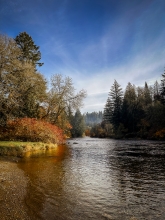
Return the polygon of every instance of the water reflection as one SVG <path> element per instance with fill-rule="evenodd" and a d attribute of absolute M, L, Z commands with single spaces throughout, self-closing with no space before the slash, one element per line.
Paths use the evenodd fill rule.
<path fill-rule="evenodd" d="M 153 142 L 144 144 L 139 141 L 139 145 L 135 144 L 133 147 L 131 143 L 125 143 L 121 147 L 120 144 L 113 149 L 114 157 L 109 159 L 111 164 L 115 167 L 117 163 L 119 190 L 119 194 L 125 202 L 131 211 L 132 208 L 132 213 L 140 219 L 164 219 L 165 215 L 165 207 L 164 209 L 165 201 L 164 197 L 165 193 L 165 156 L 165 147 L 164 143 L 158 147 L 158 144 Z"/>
<path fill-rule="evenodd" d="M 31 219 L 44 219 L 57 220 L 105 219 L 127 220 L 140 219 L 165 219 L 165 144 L 163 143 L 141 141 L 137 142 L 133 141 L 123 141 L 103 139 L 99 139 L 83 138 L 84 139 L 68 140 L 68 146 L 60 146 L 53 151 L 37 152 L 21 160 L 18 165 L 29 179 L 27 186 L 27 192 L 25 198 L 25 202 L 28 208 Z"/>
<path fill-rule="evenodd" d="M 61 162 L 64 160 L 67 150 L 67 146 L 63 145 L 54 149 L 50 149 L 46 151 L 38 151 L 29 153 L 20 161 L 18 165 L 25 173 L 25 174 L 29 179 L 27 187 L 27 192 L 25 198 L 25 202 L 28 208 L 31 219 L 48 219 L 45 217 L 45 208 L 46 206 L 46 216 L 50 214 L 47 212 L 52 205 L 55 212 L 59 205 L 55 200 L 59 195 L 62 195 L 63 184 L 62 180 L 64 175 L 63 167 Z"/>

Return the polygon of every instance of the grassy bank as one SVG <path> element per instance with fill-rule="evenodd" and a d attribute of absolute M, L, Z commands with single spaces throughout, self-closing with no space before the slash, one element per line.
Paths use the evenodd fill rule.
<path fill-rule="evenodd" d="M 8 141 L 0 141 L 0 155 L 3 156 L 10 156 L 23 157 L 27 152 L 31 152 L 39 150 L 45 150 L 52 149 L 57 147 L 57 144 L 51 144 L 39 142 L 26 142 Z"/>

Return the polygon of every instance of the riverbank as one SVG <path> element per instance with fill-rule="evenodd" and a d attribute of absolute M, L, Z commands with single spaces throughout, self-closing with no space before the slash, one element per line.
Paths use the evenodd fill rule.
<path fill-rule="evenodd" d="M 75 219 L 84 220 L 97 219 L 102 220 L 106 219 L 129 220 L 156 219 L 165 220 L 165 165 L 164 161 L 165 155 L 165 142 L 138 140 L 140 141 L 128 140 L 102 139 L 85 137 L 85 138 L 68 139 L 68 145 L 59 146 L 54 150 L 48 150 L 40 154 L 36 152 L 31 156 L 23 158 L 8 156 L 0 157 L 0 219 L 3 220 L 44 220 L 51 219 L 66 220 Z"/>
<path fill-rule="evenodd" d="M 28 152 L 32 152 L 40 150 L 45 151 L 49 149 L 53 149 L 57 147 L 57 144 L 48 143 L 36 142 L 24 142 L 6 141 L 0 141 L 0 156 L 9 156 L 20 157 L 24 157 L 24 155 Z"/>
<path fill-rule="evenodd" d="M 24 172 L 18 168 L 16 161 L 16 158 L 10 157 L 9 158 L 5 157 L 0 157 L 0 171 L 1 169 L 0 176 L 0 207 L 1 219 L 4 220 L 17 219 L 21 219 L 30 220 L 29 216 L 28 215 L 28 210 L 25 204 L 24 199 L 24 198 L 26 194 L 26 190 L 28 179 L 28 177 L 24 175 Z"/>

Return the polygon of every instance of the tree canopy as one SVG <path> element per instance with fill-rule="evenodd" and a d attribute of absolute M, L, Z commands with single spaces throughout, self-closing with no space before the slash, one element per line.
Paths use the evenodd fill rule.
<path fill-rule="evenodd" d="M 35 44 L 31 36 L 25 32 L 21 32 L 15 39 L 16 43 L 20 49 L 22 53 L 21 54 L 19 57 L 20 60 L 23 61 L 27 62 L 31 62 L 35 67 L 36 69 L 36 66 L 40 66 L 39 67 L 43 65 L 44 64 L 38 61 L 41 59 L 41 52 L 39 50 L 39 46 L 35 45 Z"/>
<path fill-rule="evenodd" d="M 71 123 L 71 117 L 76 110 L 82 106 L 83 100 L 86 96 L 86 93 L 83 89 L 76 93 L 71 77 L 64 77 L 60 74 L 53 75 L 51 79 L 50 87 L 47 86 L 47 82 L 43 75 L 36 70 L 36 65 L 40 65 L 39 61 L 41 57 L 38 46 L 35 45 L 31 37 L 26 32 L 22 32 L 14 39 L 4 35 L 0 35 L 0 128 L 7 126 L 9 121 L 24 118 L 34 118 L 39 120 L 46 121 L 59 127 L 63 130 L 66 135 L 71 128 L 70 121 Z"/>
<path fill-rule="evenodd" d="M 17 46 L 14 40 L 6 36 L 2 35 L 0 37 L 0 80 L 0 102 L 1 102 L 0 106 L 1 124 L 5 124 L 8 119 L 15 117 L 25 117 L 23 116 L 32 117 L 36 117 L 37 112 L 39 104 L 45 99 L 46 95 L 46 81 L 43 76 L 35 71 L 33 65 L 30 63 L 20 61 L 21 50 Z"/>
<path fill-rule="evenodd" d="M 122 89 L 115 79 L 114 83 L 111 88 L 104 110 L 103 123 L 102 121 L 101 127 L 105 130 L 100 130 L 102 136 L 126 137 L 130 137 L 151 138 L 153 139 L 158 138 L 165 138 L 165 113 L 164 115 L 165 109 L 165 97 L 164 93 L 165 89 L 164 84 L 165 86 L 165 74 L 162 74 L 161 85 L 156 81 L 153 86 L 148 86 L 147 82 L 145 82 L 144 87 L 136 87 L 129 82 L 125 90 L 124 99 L 122 95 Z M 107 125 L 110 129 L 107 133 Z"/>
<path fill-rule="evenodd" d="M 73 85 L 72 79 L 69 77 L 64 77 L 60 74 L 56 74 L 52 76 L 51 81 L 51 87 L 48 93 L 48 97 L 46 105 L 46 109 L 47 111 L 45 117 L 48 117 L 51 122 L 54 123 L 58 123 L 60 117 L 62 116 L 68 118 L 72 112 L 81 107 L 83 99 L 86 97 L 86 92 L 83 90 L 81 90 L 77 93 L 75 93 L 75 89 Z"/>

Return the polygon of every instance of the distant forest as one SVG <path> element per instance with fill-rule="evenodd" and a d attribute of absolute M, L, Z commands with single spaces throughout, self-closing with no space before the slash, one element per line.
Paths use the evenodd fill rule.
<path fill-rule="evenodd" d="M 93 126 L 93 125 L 101 123 L 103 119 L 103 112 L 101 111 L 97 112 L 88 113 L 88 112 L 84 114 L 84 118 L 86 126 Z"/>
<path fill-rule="evenodd" d="M 104 109 L 102 122 L 99 124 L 95 124 L 90 130 L 90 136 L 95 137 L 101 137 L 124 138 L 132 138 L 155 139 L 165 139 L 165 73 L 164 73 L 159 84 L 156 80 L 153 86 L 148 86 L 147 82 L 144 83 L 144 87 L 137 87 L 129 82 L 124 93 L 123 90 L 116 80 L 111 87 Z"/>

